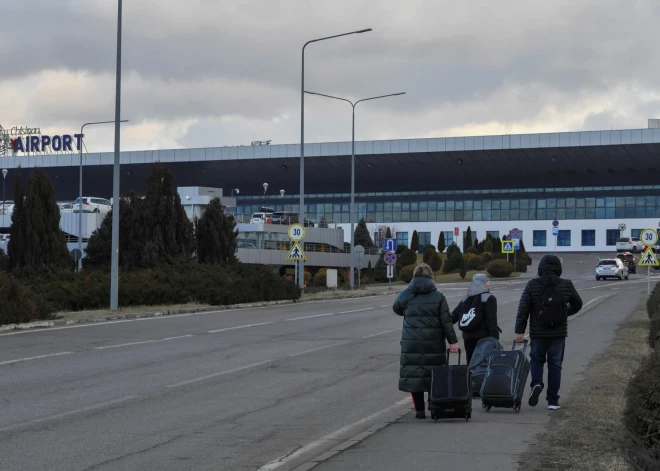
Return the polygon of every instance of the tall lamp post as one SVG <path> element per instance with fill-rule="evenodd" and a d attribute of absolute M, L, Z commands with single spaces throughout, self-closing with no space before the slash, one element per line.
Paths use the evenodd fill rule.
<path fill-rule="evenodd" d="M 301 87 L 301 133 L 300 156 L 300 214 L 299 218 L 301 224 L 305 225 L 304 178 L 304 93 L 304 58 L 305 48 L 312 43 L 354 34 L 358 34 L 372 31 L 372 29 L 370 28 L 359 30 L 350 32 L 311 40 L 306 42 L 302 49 Z M 302 262 L 297 262 L 298 271 L 297 269 L 299 286 L 304 289 L 304 267 Z"/>
<path fill-rule="evenodd" d="M 2 214 L 4 215 L 6 210 L 5 205 L 6 200 L 5 191 L 5 182 L 8 172 L 7 168 L 2 170 L 3 182 L 3 186 L 2 205 Z"/>
<path fill-rule="evenodd" d="M 83 187 L 83 149 L 82 140 L 79 149 L 79 219 L 79 226 L 78 247 L 80 253 L 78 263 L 78 270 L 81 270 L 82 266 L 82 209 Z M 84 140 L 84 129 L 86 126 L 106 124 L 111 124 L 115 121 L 103 121 L 101 122 L 91 122 L 82 124 L 80 134 Z M 128 122 L 128 120 L 122 120 L 119 122 Z"/>
<path fill-rule="evenodd" d="M 266 204 L 266 193 L 269 185 L 267 184 L 269 183 L 263 183 L 264 193 L 264 210 L 265 212 Z"/>
<path fill-rule="evenodd" d="M 343 101 L 349 103 L 352 107 L 352 145 L 351 168 L 351 193 L 350 216 L 351 229 L 350 258 L 350 286 L 352 290 L 354 287 L 355 276 L 354 272 L 355 268 L 354 245 L 355 219 L 355 160 L 355 108 L 357 104 L 366 101 L 374 100 L 389 97 L 403 95 L 407 92 L 403 92 L 361 99 L 354 102 L 347 99 L 313 92 L 306 91 L 305 93 Z"/>

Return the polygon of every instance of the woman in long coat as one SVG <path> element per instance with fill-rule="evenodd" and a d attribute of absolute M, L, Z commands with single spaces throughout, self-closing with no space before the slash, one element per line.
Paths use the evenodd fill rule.
<path fill-rule="evenodd" d="M 407 288 L 396 299 L 392 308 L 396 314 L 404 317 L 402 330 L 399 389 L 411 393 L 417 419 L 425 419 L 425 411 L 424 392 L 430 391 L 431 375 L 431 368 L 446 365 L 446 340 L 450 346 L 450 351 L 454 353 L 458 351 L 458 343 L 447 301 L 443 293 L 439 291 L 432 277 L 431 268 L 426 264 L 422 264 L 415 268 L 412 280 Z"/>

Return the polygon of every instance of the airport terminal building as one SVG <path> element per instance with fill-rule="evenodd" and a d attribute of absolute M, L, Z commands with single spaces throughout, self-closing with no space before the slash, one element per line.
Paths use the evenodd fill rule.
<path fill-rule="evenodd" d="M 364 217 L 375 237 L 382 237 L 382 229 L 389 226 L 400 244 L 409 244 L 414 230 L 418 232 L 421 245 L 436 244 L 442 231 L 447 242 L 462 244 L 462 234 L 469 227 L 480 241 L 488 234 L 503 237 L 514 228 L 520 229 L 527 251 L 611 251 L 620 236 L 636 236 L 646 227 L 658 228 L 660 217 L 660 129 L 657 120 L 649 120 L 649 128 L 584 132 L 415 139 L 356 142 L 356 209 L 358 219 Z M 146 179 L 154 162 L 171 168 L 176 187 L 224 188 L 226 198 L 236 197 L 234 210 L 237 215 L 250 215 L 265 206 L 282 211 L 299 212 L 300 145 L 292 144 L 121 152 L 121 190 L 144 192 Z M 305 217 L 343 228 L 346 241 L 350 240 L 349 211 L 350 207 L 351 142 L 305 144 Z M 11 194 L 12 170 L 21 165 L 24 169 L 42 167 L 54 183 L 58 200 L 74 200 L 78 195 L 79 154 L 73 152 L 47 153 L 43 148 L 41 153 L 16 152 L 0 159 L 0 166 L 9 170 L 6 182 L 8 200 Z M 110 199 L 112 195 L 113 153 L 87 153 L 83 155 L 83 195 Z M 553 232 L 553 221 L 558 221 L 558 229 Z"/>

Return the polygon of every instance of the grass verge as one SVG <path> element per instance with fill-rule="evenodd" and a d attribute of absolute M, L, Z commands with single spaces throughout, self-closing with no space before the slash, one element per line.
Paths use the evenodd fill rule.
<path fill-rule="evenodd" d="M 628 382 L 648 351 L 648 346 L 644 340 L 648 333 L 648 316 L 641 306 L 618 328 L 612 344 L 606 352 L 588 365 L 584 378 L 571 393 L 566 402 L 570 407 L 570 413 L 553 415 L 546 429 L 522 457 L 519 463 L 519 469 L 541 471 L 579 470 L 584 471 L 607 471 L 629 470 L 622 447 L 626 436 L 622 421 L 625 404 L 625 393 Z"/>

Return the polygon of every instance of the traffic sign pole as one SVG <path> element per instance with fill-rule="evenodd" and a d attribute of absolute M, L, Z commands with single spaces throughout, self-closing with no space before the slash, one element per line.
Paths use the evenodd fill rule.
<path fill-rule="evenodd" d="M 652 249 L 653 246 L 657 245 L 658 241 L 658 234 L 655 229 L 647 228 L 642 231 L 639 238 L 646 247 L 646 249 L 639 263 L 647 266 L 647 287 L 648 295 L 650 298 L 651 292 L 651 274 L 650 272 L 651 266 L 658 266 L 658 260 Z"/>

